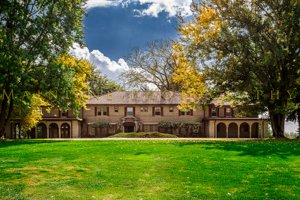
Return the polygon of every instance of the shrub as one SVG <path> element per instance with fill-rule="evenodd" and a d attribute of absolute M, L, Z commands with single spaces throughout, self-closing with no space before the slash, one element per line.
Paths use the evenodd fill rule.
<path fill-rule="evenodd" d="M 156 132 L 132 132 L 130 133 L 121 133 L 110 136 L 110 138 L 177 138 L 177 136 L 175 135 L 162 133 Z"/>

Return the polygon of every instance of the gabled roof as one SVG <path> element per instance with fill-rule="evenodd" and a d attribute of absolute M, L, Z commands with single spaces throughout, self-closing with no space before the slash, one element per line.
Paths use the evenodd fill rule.
<path fill-rule="evenodd" d="M 134 91 L 117 91 L 119 92 L 114 92 L 104 95 L 95 97 L 91 97 L 88 103 L 89 104 L 95 104 L 114 105 L 131 104 L 135 105 L 138 104 L 142 105 L 143 104 L 148 105 L 146 104 L 153 105 L 157 104 L 159 105 L 166 104 L 171 105 L 175 105 L 180 104 L 181 100 L 181 96 L 180 93 L 172 92 L 168 92 L 164 93 L 157 91 L 140 92 Z"/>

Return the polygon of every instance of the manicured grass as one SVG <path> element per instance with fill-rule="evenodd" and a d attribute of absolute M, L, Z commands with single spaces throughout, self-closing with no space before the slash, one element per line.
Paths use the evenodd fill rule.
<path fill-rule="evenodd" d="M 163 133 L 157 132 L 133 132 L 131 133 L 120 133 L 110 136 L 112 138 L 177 138 L 177 136 L 175 135 Z"/>
<path fill-rule="evenodd" d="M 134 199 L 296 199 L 300 199 L 300 141 L 246 141 L 242 142 L 200 141 L 196 142 L 188 141 L 97 141 L 49 141 L 27 140 L 25 141 L 0 141 L 0 199 Z"/>

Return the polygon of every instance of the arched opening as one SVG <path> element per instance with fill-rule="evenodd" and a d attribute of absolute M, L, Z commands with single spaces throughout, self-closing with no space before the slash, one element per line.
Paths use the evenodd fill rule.
<path fill-rule="evenodd" d="M 124 128 L 124 132 L 134 132 L 135 123 L 133 122 L 126 122 L 124 123 L 123 124 Z"/>
<path fill-rule="evenodd" d="M 217 126 L 217 137 L 220 138 L 226 138 L 226 125 L 223 123 L 219 123 Z"/>
<path fill-rule="evenodd" d="M 49 130 L 49 138 L 58 138 L 59 136 L 59 129 L 57 124 L 56 123 L 52 123 L 51 125 L 50 123 Z"/>
<path fill-rule="evenodd" d="M 44 123 L 40 123 L 39 125 L 38 123 L 37 130 L 37 138 L 47 138 L 47 129 L 45 124 Z"/>
<path fill-rule="evenodd" d="M 238 125 L 235 123 L 231 123 L 230 125 L 229 123 L 228 132 L 228 137 L 231 138 L 238 138 Z"/>
<path fill-rule="evenodd" d="M 258 138 L 259 136 L 259 123 L 255 122 L 257 123 L 253 123 L 251 127 L 251 137 L 254 138 Z"/>
<path fill-rule="evenodd" d="M 61 137 L 64 138 L 70 138 L 70 128 L 69 124 L 65 123 L 61 125 Z"/>
<path fill-rule="evenodd" d="M 249 124 L 245 122 L 241 124 L 240 127 L 240 138 L 250 138 L 249 125 Z"/>

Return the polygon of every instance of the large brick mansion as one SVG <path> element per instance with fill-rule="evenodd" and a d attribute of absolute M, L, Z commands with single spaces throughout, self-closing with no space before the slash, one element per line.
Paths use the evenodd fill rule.
<path fill-rule="evenodd" d="M 92 97 L 87 104 L 87 109 L 81 109 L 79 116 L 75 117 L 72 111 L 62 112 L 57 109 L 52 109 L 49 113 L 43 108 L 43 119 L 30 133 L 30 138 L 73 138 L 96 137 L 106 137 L 121 132 L 132 132 L 151 131 L 168 132 L 183 137 L 198 137 L 221 138 L 253 138 L 266 137 L 267 133 L 267 121 L 260 119 L 256 116 L 240 118 L 235 116 L 236 110 L 227 105 L 218 106 L 213 102 L 205 108 L 183 112 L 177 108 L 181 101 L 181 94 L 171 92 L 163 94 L 159 92 L 129 92 L 123 91 L 121 92 L 115 92 L 105 95 L 97 97 Z M 18 138 L 20 133 L 20 124 L 16 121 L 12 121 L 10 128 L 7 132 L 6 138 Z M 171 130 L 161 126 L 163 122 L 182 124 Z"/>

